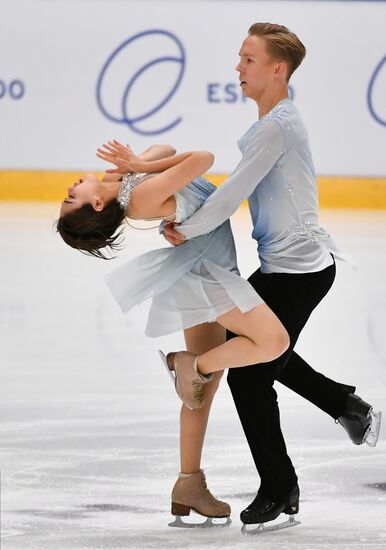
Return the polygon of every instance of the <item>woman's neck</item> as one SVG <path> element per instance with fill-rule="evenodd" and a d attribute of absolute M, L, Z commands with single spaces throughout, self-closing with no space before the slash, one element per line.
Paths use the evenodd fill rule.
<path fill-rule="evenodd" d="M 120 180 L 108 181 L 102 180 L 103 188 L 104 200 L 110 201 L 114 199 L 117 199 L 119 193 L 121 181 Z"/>

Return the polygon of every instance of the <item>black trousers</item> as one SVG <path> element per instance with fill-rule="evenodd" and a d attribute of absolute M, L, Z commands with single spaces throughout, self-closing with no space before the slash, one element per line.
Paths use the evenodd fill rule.
<path fill-rule="evenodd" d="M 290 347 L 282 356 L 272 362 L 229 370 L 228 375 L 228 382 L 261 482 L 259 493 L 278 498 L 288 493 L 297 481 L 297 476 L 287 452 L 280 425 L 280 419 L 276 392 L 273 387 L 274 381 L 278 381 L 310 401 L 336 419 L 343 413 L 348 393 L 355 392 L 355 387 L 335 382 L 314 370 L 293 350 L 300 333 L 314 309 L 327 293 L 334 281 L 336 272 L 335 263 L 322 271 L 314 273 L 295 274 L 279 273 L 265 274 L 258 270 L 249 277 L 250 283 L 283 323 L 290 337 Z M 227 338 L 235 336 L 229 332 Z"/>

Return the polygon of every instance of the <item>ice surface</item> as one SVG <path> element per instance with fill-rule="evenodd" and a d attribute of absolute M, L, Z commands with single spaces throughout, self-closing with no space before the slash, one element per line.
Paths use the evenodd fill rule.
<path fill-rule="evenodd" d="M 56 206 L 0 204 L 0 239 L 1 261 L 0 313 L 1 376 L 0 395 L 1 434 L 1 550 L 158 549 L 305 549 L 386 549 L 386 462 L 385 429 L 375 449 L 352 445 L 342 428 L 306 401 L 277 385 L 283 428 L 290 453 L 299 474 L 301 497 L 299 518 L 303 524 L 292 529 L 252 537 L 240 535 L 239 511 L 254 498 L 258 481 L 225 380 L 214 402 L 203 459 L 209 486 L 216 495 L 231 502 L 233 522 L 229 529 L 185 530 L 168 528 L 170 492 L 178 472 L 178 401 L 156 349 L 181 349 L 182 337 L 178 334 L 154 342 L 143 335 L 147 307 L 140 307 L 124 319 L 104 286 L 103 274 L 128 257 L 164 243 L 155 231 L 127 232 L 127 249 L 113 262 L 104 262 L 83 256 L 67 248 L 52 230 Z M 340 264 L 335 285 L 309 321 L 296 349 L 317 369 L 339 381 L 357 384 L 357 393 L 380 409 L 386 409 L 386 212 L 352 212 L 324 211 L 321 215 L 323 225 L 334 234 L 340 245 L 355 258 L 359 270 Z M 237 215 L 233 224 L 242 274 L 247 275 L 257 267 L 255 250 L 246 213 Z"/>

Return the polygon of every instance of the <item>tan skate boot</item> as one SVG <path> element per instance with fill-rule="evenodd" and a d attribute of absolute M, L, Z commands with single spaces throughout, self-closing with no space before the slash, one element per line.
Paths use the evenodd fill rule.
<path fill-rule="evenodd" d="M 171 513 L 176 516 L 189 516 L 192 509 L 197 513 L 208 518 L 229 518 L 231 511 L 230 505 L 225 502 L 217 500 L 210 492 L 207 487 L 205 476 L 203 470 L 190 474 L 185 474 L 181 473 L 173 488 L 172 497 Z M 216 525 L 209 522 L 204 523 L 197 526 L 209 526 Z M 178 526 L 188 526 L 193 525 L 184 523 L 178 518 L 180 522 Z M 222 526 L 230 524 L 230 518 L 226 523 L 218 524 Z"/>
<path fill-rule="evenodd" d="M 213 374 L 205 375 L 200 374 L 197 369 L 198 356 L 189 352 L 181 351 L 183 352 L 172 352 L 167 354 L 166 361 L 169 371 L 174 371 L 175 375 L 175 386 L 177 393 L 186 406 L 191 410 L 201 408 L 204 404 L 204 385 L 213 378 Z"/>

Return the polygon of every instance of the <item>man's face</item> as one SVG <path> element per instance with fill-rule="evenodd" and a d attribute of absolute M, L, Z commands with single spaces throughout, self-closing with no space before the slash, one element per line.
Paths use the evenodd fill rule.
<path fill-rule="evenodd" d="M 250 35 L 244 41 L 239 53 L 240 57 L 240 61 L 236 68 L 239 73 L 239 78 L 244 96 L 248 97 L 256 101 L 258 101 L 271 85 L 275 79 L 275 73 L 278 63 L 270 57 L 266 50 L 266 44 L 264 38 L 256 36 Z"/>

